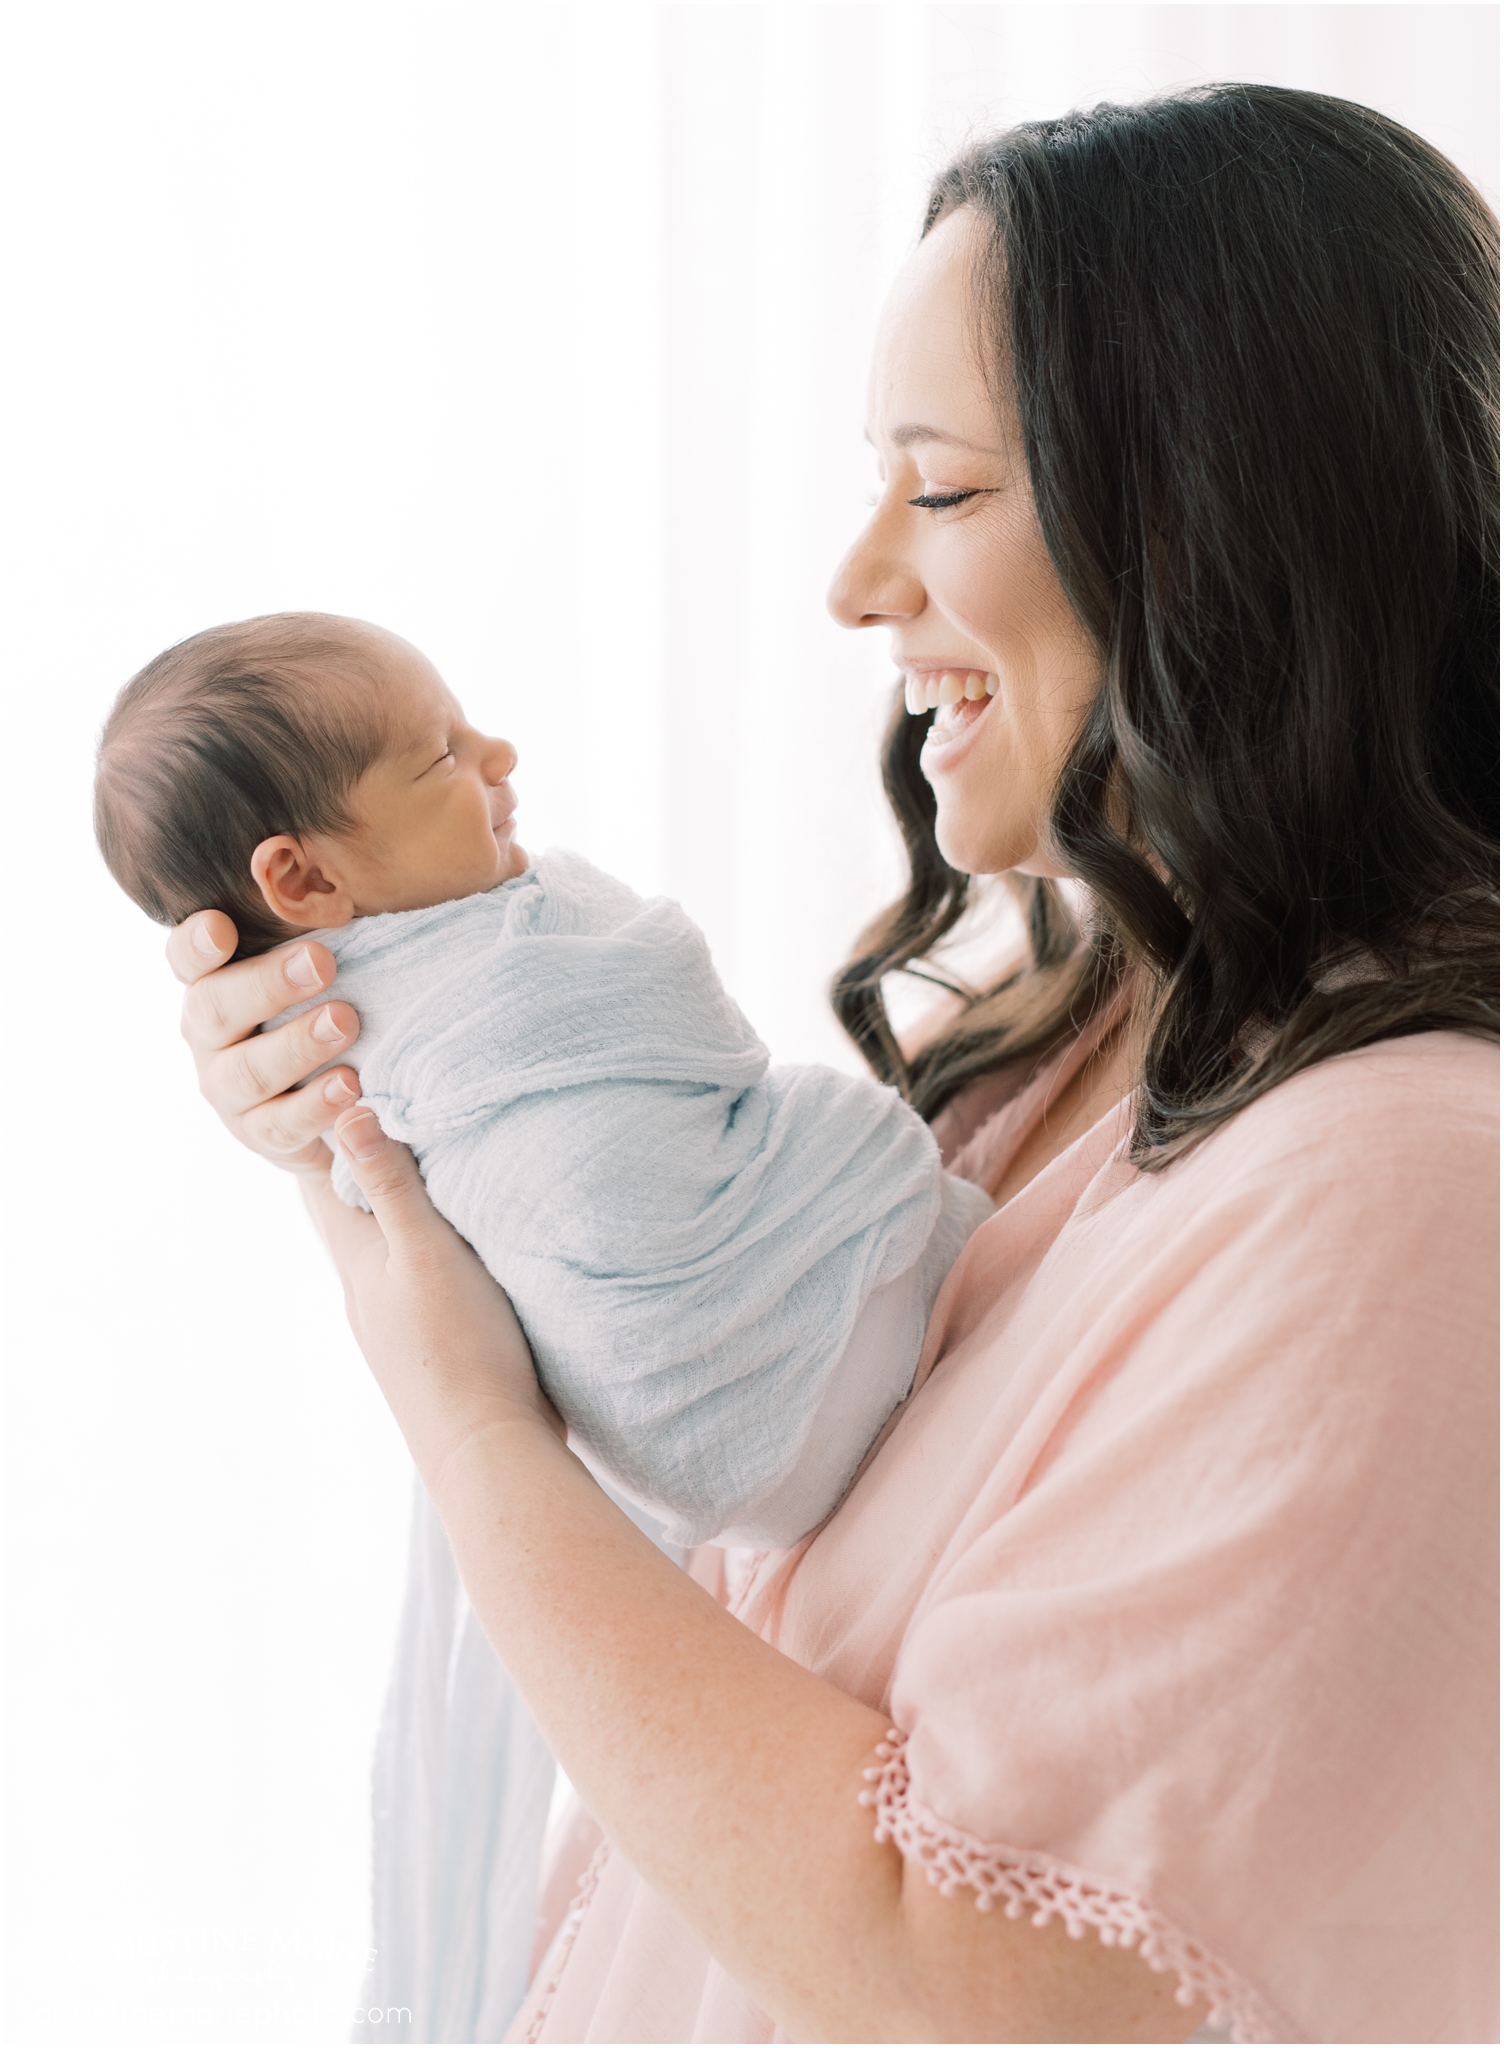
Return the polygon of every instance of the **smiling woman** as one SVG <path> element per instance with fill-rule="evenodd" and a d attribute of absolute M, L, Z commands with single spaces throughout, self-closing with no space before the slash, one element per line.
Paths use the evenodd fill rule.
<path fill-rule="evenodd" d="M 832 603 L 848 625 L 888 625 L 898 666 L 995 671 L 995 699 L 892 722 L 885 775 L 912 859 L 907 894 L 869 929 L 835 986 L 837 1013 L 876 1069 L 932 1117 L 979 1075 L 1040 1057 L 1116 996 L 1130 955 L 1154 994 L 1133 1153 L 1152 1169 L 1307 1064 L 1399 1032 L 1497 1029 L 1494 433 L 1493 293 L 1498 227 L 1478 195 L 1430 145 L 1366 108 L 1275 88 L 1234 87 L 1038 125 L 964 155 L 934 186 L 925 242 L 891 304 L 872 385 L 873 430 L 891 470 L 877 516 L 845 564 Z M 1010 869 L 1027 912 L 1031 955 L 907 1059 L 887 1022 L 883 978 L 929 953 L 965 912 L 970 873 Z M 1086 925 L 1048 878 L 1066 874 L 1091 885 Z M 1123 170 L 1151 147 L 1176 196 Z M 918 289 L 943 314 L 921 333 L 912 314 Z"/>

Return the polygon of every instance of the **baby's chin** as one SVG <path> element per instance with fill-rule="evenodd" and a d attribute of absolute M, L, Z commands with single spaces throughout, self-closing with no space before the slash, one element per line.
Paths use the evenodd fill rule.
<path fill-rule="evenodd" d="M 520 845 L 513 840 L 509 846 L 503 865 L 500 879 L 504 881 L 516 878 L 524 873 L 530 864 L 529 856 Z"/>

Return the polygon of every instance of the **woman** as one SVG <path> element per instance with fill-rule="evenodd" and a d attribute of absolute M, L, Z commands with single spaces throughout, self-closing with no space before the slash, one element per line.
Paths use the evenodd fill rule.
<path fill-rule="evenodd" d="M 834 1518 L 795 1551 L 758 1559 L 730 1605 L 672 1566 L 609 1503 L 561 1442 L 506 1299 L 430 1207 L 410 1159 L 357 1110 L 349 1071 L 289 1094 L 355 1027 L 339 1004 L 252 1038 L 288 1000 L 286 953 L 228 967 L 229 921 L 206 913 L 172 939 L 204 1090 L 245 1141 L 298 1172 L 344 1279 L 353 1326 L 444 1520 L 475 1609 L 593 1817 L 578 1830 L 580 1891 L 514 2029 L 536 2039 L 1183 2039 L 1201 2022 L 1251 2040 L 1490 2039 L 1490 1404 L 1497 1021 L 1491 216 L 1457 174 L 1418 139 L 1362 108 L 1276 88 L 1228 87 L 1026 127 L 970 152 L 937 181 L 923 239 L 885 310 L 870 394 L 883 491 L 831 598 L 845 624 L 887 628 L 913 700 L 933 676 L 997 675 L 998 693 L 895 719 L 888 778 L 914 860 L 911 888 L 838 981 L 837 1006 L 880 1073 L 901 1083 L 999 1205 L 947 1283 L 913 1393 Z M 965 907 L 967 875 L 1007 873 L 1027 907 L 1031 956 L 906 1058 L 885 1024 L 879 980 L 933 948 Z M 334 1125 L 373 1207 L 365 1217 L 331 1199 L 318 1133 Z M 1091 919 L 1078 929 L 1062 877 L 1084 882 Z"/>

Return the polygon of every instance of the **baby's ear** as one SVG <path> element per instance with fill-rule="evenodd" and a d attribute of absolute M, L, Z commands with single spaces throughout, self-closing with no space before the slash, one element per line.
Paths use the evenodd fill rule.
<path fill-rule="evenodd" d="M 286 833 L 261 841 L 251 857 L 251 875 L 273 916 L 297 928 L 312 930 L 342 926 L 353 919 L 355 902 L 326 857 L 320 866 L 312 848 Z"/>

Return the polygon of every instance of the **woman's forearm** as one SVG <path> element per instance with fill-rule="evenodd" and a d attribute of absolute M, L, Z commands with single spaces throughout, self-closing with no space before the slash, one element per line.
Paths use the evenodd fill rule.
<path fill-rule="evenodd" d="M 870 1816 L 857 1803 L 862 1771 L 887 1725 L 877 1714 L 782 1656 L 729 1615 L 620 1513 L 564 1445 L 543 1429 L 519 1423 L 472 1436 L 450 1460 L 434 1490 L 477 1615 L 583 1800 L 652 1886 L 675 1906 L 727 1968 L 797 2038 L 884 2038 L 863 2021 L 857 2036 L 850 2025 L 883 1960 L 866 1948 L 896 1910 L 902 1871 L 897 1853 L 874 1844 Z M 906 2020 L 890 2037 L 919 2038 Z"/>
<path fill-rule="evenodd" d="M 476 1613 L 584 1801 L 650 1884 L 671 1903 L 728 1971 L 796 2040 L 1179 2039 L 1196 2024 L 1138 1959 L 974 1910 L 969 1896 L 943 1900 L 891 1845 L 875 1843 L 861 1775 L 888 1726 L 878 1714 L 786 1658 L 725 1612 L 623 1517 L 563 1444 L 543 1427 L 519 1420 L 469 1436 L 434 1479 L 434 1492 Z"/>

